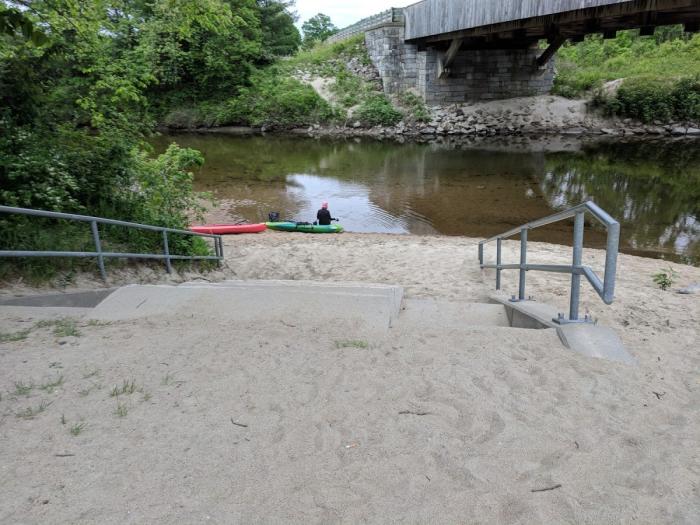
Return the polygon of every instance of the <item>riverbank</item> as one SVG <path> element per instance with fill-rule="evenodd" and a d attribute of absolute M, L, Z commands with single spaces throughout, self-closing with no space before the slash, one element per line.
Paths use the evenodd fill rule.
<path fill-rule="evenodd" d="M 428 107 L 426 121 L 401 120 L 395 125 L 368 126 L 350 115 L 344 123 L 316 124 L 303 128 L 281 129 L 270 126 L 255 127 L 232 126 L 181 128 L 160 128 L 165 131 L 177 132 L 215 133 L 237 135 L 261 133 L 289 133 L 319 137 L 392 137 L 420 142 L 441 136 L 460 137 L 500 137 L 521 136 L 532 138 L 555 135 L 572 136 L 648 137 L 652 138 L 671 137 L 700 137 L 700 122 L 678 122 L 664 123 L 657 121 L 647 124 L 632 119 L 610 118 L 595 110 L 588 99 L 572 99 L 550 95 L 493 101 Z M 327 96 L 327 89 L 319 91 Z"/>

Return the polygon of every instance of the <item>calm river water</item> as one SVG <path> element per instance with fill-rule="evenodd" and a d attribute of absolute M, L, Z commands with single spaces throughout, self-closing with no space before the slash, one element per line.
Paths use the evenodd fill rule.
<path fill-rule="evenodd" d="M 219 218 L 229 222 L 240 220 L 255 222 L 266 221 L 269 211 L 279 211 L 283 219 L 313 221 L 322 201 L 328 200 L 332 213 L 348 231 L 417 234 L 437 234 L 487 237 L 591 198 L 621 222 L 623 252 L 700 264 L 700 141 L 605 141 L 541 143 L 488 141 L 413 144 L 368 140 L 321 140 L 294 137 L 198 135 L 180 134 L 157 137 L 153 143 L 159 152 L 172 142 L 201 150 L 206 158 L 206 165 L 196 174 L 195 189 L 212 192 L 223 208 Z M 572 224 L 562 223 L 532 232 L 529 238 L 570 245 Z M 586 229 L 586 245 L 593 247 L 604 246 L 604 231 Z"/>

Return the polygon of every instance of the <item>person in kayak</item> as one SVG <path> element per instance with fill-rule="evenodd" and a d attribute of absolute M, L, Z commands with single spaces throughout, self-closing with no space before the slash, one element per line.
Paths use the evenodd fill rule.
<path fill-rule="evenodd" d="M 334 220 L 331 215 L 330 211 L 328 209 L 328 203 L 323 201 L 321 209 L 317 213 L 317 220 L 319 225 L 330 225 L 332 220 Z"/>

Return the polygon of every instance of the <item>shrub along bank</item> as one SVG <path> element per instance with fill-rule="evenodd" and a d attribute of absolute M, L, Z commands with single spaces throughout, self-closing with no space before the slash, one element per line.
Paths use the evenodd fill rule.
<path fill-rule="evenodd" d="M 381 84 L 367 54 L 363 34 L 345 41 L 329 44 L 320 43 L 309 49 L 302 50 L 291 58 L 284 59 L 251 75 L 246 86 L 239 89 L 235 95 L 228 98 L 208 100 L 192 106 L 175 108 L 163 115 L 163 124 L 172 128 L 187 128 L 221 126 L 250 126 L 271 129 L 285 129 L 335 123 L 357 122 L 363 126 L 391 126 L 405 118 L 427 119 L 427 110 L 419 98 L 407 92 L 396 101 L 398 108 L 384 95 Z M 311 85 L 313 79 L 329 80 L 330 102 L 319 95 Z"/>
<path fill-rule="evenodd" d="M 572 98 L 592 94 L 594 103 L 607 114 L 632 118 L 647 122 L 655 121 L 662 122 L 686 121 L 697 122 L 700 118 L 700 34 L 691 35 L 683 33 L 681 25 L 658 28 L 654 36 L 640 37 L 638 31 L 621 31 L 615 39 L 605 40 L 599 35 L 588 36 L 584 42 L 568 45 L 561 49 L 557 56 L 557 75 L 553 93 Z M 604 83 L 624 78 L 618 90 L 611 92 L 603 89 Z"/>
<path fill-rule="evenodd" d="M 197 210 L 198 197 L 193 193 L 191 171 L 204 161 L 198 152 L 173 146 L 155 159 L 147 142 L 156 123 L 170 107 L 188 107 L 240 93 L 245 94 L 258 70 L 278 59 L 273 54 L 291 54 L 301 42 L 286 2 L 270 0 L 154 0 L 148 2 L 49 0 L 18 2 L 0 0 L 0 204 L 86 214 L 184 228 Z M 89 233 L 81 226 L 0 214 L 0 246 L 6 249 L 61 249 L 80 251 L 90 248 Z M 159 237 L 121 229 L 106 230 L 105 242 L 133 251 L 162 249 Z M 60 267 L 70 268 L 79 263 L 72 259 L 33 260 L 11 265 L 0 259 L 0 277 L 18 269 L 44 276 Z M 309 90 L 291 90 L 289 82 L 279 89 L 273 103 L 286 104 L 283 93 L 292 93 L 294 100 L 281 116 L 292 120 L 309 109 Z M 196 253 L 205 248 L 197 240 L 172 238 L 172 251 Z M 266 112 L 265 104 L 249 101 L 252 116 Z"/>

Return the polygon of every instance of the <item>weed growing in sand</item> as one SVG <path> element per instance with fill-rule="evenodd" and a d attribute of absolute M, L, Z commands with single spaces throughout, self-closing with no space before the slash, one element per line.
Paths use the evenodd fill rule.
<path fill-rule="evenodd" d="M 78 436 L 86 427 L 86 423 L 82 422 L 74 424 L 70 428 L 70 434 L 74 436 Z"/>
<path fill-rule="evenodd" d="M 89 379 L 96 376 L 100 373 L 100 369 L 94 368 L 96 369 L 89 370 L 85 370 L 83 373 L 82 378 L 85 379 Z"/>
<path fill-rule="evenodd" d="M 675 282 L 679 276 L 679 274 L 669 266 L 669 267 L 658 272 L 652 276 L 655 283 L 664 291 L 671 287 Z"/>
<path fill-rule="evenodd" d="M 78 329 L 76 321 L 70 318 L 60 318 L 62 319 L 40 321 L 34 325 L 37 328 L 46 328 L 53 327 L 53 334 L 58 337 L 78 337 L 82 335 Z"/>
<path fill-rule="evenodd" d="M 26 340 L 31 330 L 23 330 L 16 332 L 0 332 L 0 343 L 15 342 Z"/>
<path fill-rule="evenodd" d="M 172 374 L 169 372 L 162 378 L 161 383 L 164 386 L 169 386 L 173 385 L 177 386 L 181 385 L 185 383 L 185 381 L 180 380 L 176 380 L 176 376 L 173 372 Z"/>
<path fill-rule="evenodd" d="M 77 327 L 75 320 L 71 319 L 61 319 L 56 322 L 54 329 L 54 335 L 61 337 L 79 337 L 81 334 Z"/>
<path fill-rule="evenodd" d="M 95 383 L 93 383 L 93 384 L 86 388 L 79 390 L 78 393 L 81 397 L 85 397 L 91 393 L 93 391 L 102 389 L 102 385 Z"/>
<path fill-rule="evenodd" d="M 128 408 L 126 404 L 118 401 L 117 404 L 115 411 L 115 415 L 119 417 L 125 417 L 128 413 Z"/>
<path fill-rule="evenodd" d="M 40 385 L 40 389 L 45 391 L 50 394 L 53 393 L 54 389 L 60 386 L 64 383 L 64 376 L 60 374 L 56 379 Z"/>
<path fill-rule="evenodd" d="M 348 348 L 352 348 L 365 349 L 369 347 L 369 345 L 366 341 L 360 340 L 342 340 L 337 342 L 336 340 L 335 345 L 337 349 Z"/>
<path fill-rule="evenodd" d="M 28 396 L 34 387 L 33 383 L 26 384 L 18 380 L 15 384 L 15 390 L 14 394 L 18 396 Z"/>
<path fill-rule="evenodd" d="M 16 413 L 17 418 L 28 419 L 32 419 L 39 414 L 45 411 L 51 403 L 44 400 L 42 400 L 40 404 L 34 407 L 28 407 L 24 410 Z"/>
<path fill-rule="evenodd" d="M 116 386 L 111 390 L 110 395 L 112 397 L 117 397 L 120 395 L 128 395 L 132 394 L 137 391 L 141 392 L 142 388 L 138 387 L 135 382 L 135 380 L 124 380 L 121 386 Z"/>
<path fill-rule="evenodd" d="M 143 399 L 141 399 L 145 402 L 149 402 L 152 397 L 152 395 L 150 392 L 146 392 L 144 393 L 143 394 Z"/>
<path fill-rule="evenodd" d="M 109 326 L 113 323 L 110 321 L 102 321 L 94 319 L 91 319 L 87 324 L 87 326 L 92 327 L 98 327 Z"/>

